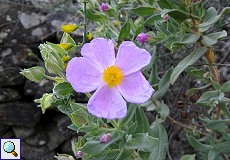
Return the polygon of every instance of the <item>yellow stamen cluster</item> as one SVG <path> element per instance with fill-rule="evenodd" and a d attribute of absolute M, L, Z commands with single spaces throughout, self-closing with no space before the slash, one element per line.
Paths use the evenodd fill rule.
<path fill-rule="evenodd" d="M 113 65 L 113 66 L 108 67 L 104 70 L 103 75 L 103 79 L 110 88 L 112 88 L 113 87 L 121 84 L 124 76 L 123 77 L 123 73 L 121 69 L 117 66 Z"/>

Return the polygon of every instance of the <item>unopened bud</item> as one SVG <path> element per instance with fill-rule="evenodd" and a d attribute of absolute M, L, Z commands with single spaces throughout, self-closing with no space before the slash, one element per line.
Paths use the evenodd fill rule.
<path fill-rule="evenodd" d="M 67 25 L 62 25 L 61 28 L 63 32 L 70 33 L 76 30 L 78 27 L 76 24 L 65 24 Z"/>
<path fill-rule="evenodd" d="M 61 44 L 56 44 L 61 47 L 65 50 L 67 50 L 73 47 L 73 45 L 69 43 L 59 43 Z"/>
<path fill-rule="evenodd" d="M 84 153 L 83 152 L 79 150 L 78 152 L 77 150 L 76 156 L 79 158 L 83 157 Z"/>
<path fill-rule="evenodd" d="M 137 41 L 139 41 L 139 43 L 144 44 L 146 42 L 147 42 L 149 36 L 147 36 L 149 35 L 145 33 L 141 33 L 137 35 L 139 36 L 136 37 Z"/>
<path fill-rule="evenodd" d="M 107 4 L 103 3 L 102 3 L 100 7 L 103 12 L 106 12 L 109 8 Z"/>
<path fill-rule="evenodd" d="M 115 27 L 116 25 L 116 27 L 120 25 L 120 22 L 119 21 L 114 21 L 113 23 Z"/>
<path fill-rule="evenodd" d="M 169 16 L 168 15 L 164 15 L 163 20 L 167 21 L 169 18 Z"/>
<path fill-rule="evenodd" d="M 45 78 L 45 70 L 41 67 L 37 66 L 35 67 L 34 67 L 27 69 L 22 70 L 20 73 L 21 74 L 27 78 L 28 79 L 32 81 L 37 83 L 41 81 L 41 80 Z"/>
<path fill-rule="evenodd" d="M 100 137 L 100 141 L 103 143 L 107 143 L 110 142 L 112 137 L 110 133 L 106 133 L 108 134 L 104 134 Z"/>
<path fill-rule="evenodd" d="M 87 40 L 92 40 L 93 36 L 90 32 L 87 32 L 86 37 Z"/>

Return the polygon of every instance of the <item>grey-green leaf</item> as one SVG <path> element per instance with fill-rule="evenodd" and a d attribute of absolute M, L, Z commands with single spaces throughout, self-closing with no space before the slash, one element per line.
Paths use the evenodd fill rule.
<path fill-rule="evenodd" d="M 197 139 L 190 135 L 186 134 L 187 138 L 189 142 L 192 146 L 194 148 L 198 150 L 205 151 L 209 150 L 211 146 L 210 145 L 206 145 L 199 142 Z"/>
<path fill-rule="evenodd" d="M 211 33 L 207 35 L 204 35 L 202 41 L 202 43 L 206 46 L 211 46 L 215 44 L 215 42 L 216 44 L 218 40 L 222 38 L 227 36 L 227 32 L 224 30 L 220 32 Z"/>
<path fill-rule="evenodd" d="M 100 141 L 96 141 L 92 140 L 86 143 L 80 150 L 86 153 L 91 154 L 95 154 L 100 152 L 104 150 L 109 146 L 119 140 L 120 137 L 119 136 L 117 132 L 116 132 L 112 134 L 112 138 L 110 142 L 106 143 L 101 143 Z"/>
<path fill-rule="evenodd" d="M 155 121 L 151 126 L 150 129 L 150 133 L 148 133 L 152 136 L 156 136 L 154 137 L 159 139 L 159 143 L 154 147 L 148 159 L 149 160 L 162 160 L 166 159 L 166 153 L 168 145 L 168 137 L 167 133 L 165 129 L 159 122 Z"/>
<path fill-rule="evenodd" d="M 174 83 L 181 73 L 189 66 L 195 63 L 207 50 L 207 48 L 205 47 L 199 47 L 187 56 L 180 62 L 179 63 L 175 68 L 172 73 L 170 79 L 170 83 L 173 84 L 174 84 Z"/>
<path fill-rule="evenodd" d="M 129 22 L 127 21 L 122 27 L 120 31 L 119 38 L 117 39 L 121 40 L 125 38 L 128 38 L 130 33 L 130 30 L 131 26 Z"/>
<path fill-rule="evenodd" d="M 182 160 L 195 160 L 195 154 L 191 155 L 184 155 L 179 159 Z"/>
<path fill-rule="evenodd" d="M 62 97 L 73 92 L 73 89 L 71 85 L 69 84 L 71 83 L 65 82 L 61 83 L 60 83 L 56 85 L 53 89 L 53 93 L 59 97 Z"/>
<path fill-rule="evenodd" d="M 133 12 L 141 16 L 150 16 L 151 15 L 155 12 L 156 8 L 150 7 L 140 7 L 132 9 Z"/>
<path fill-rule="evenodd" d="M 132 139 L 127 142 L 126 148 L 129 149 L 139 149 L 143 151 L 150 152 L 157 144 L 159 140 L 158 139 L 148 135 L 148 133 L 138 133 L 134 135 L 133 135 Z"/>
<path fill-rule="evenodd" d="M 170 85 L 170 77 L 172 73 L 173 69 L 174 68 L 170 68 L 165 74 L 159 82 L 158 85 L 158 90 L 153 94 L 152 98 L 155 100 L 157 100 L 163 97 L 167 91 Z"/>
<path fill-rule="evenodd" d="M 214 23 L 215 23 L 225 14 L 230 11 L 230 7 L 227 7 L 223 9 L 220 14 L 209 19 L 205 22 L 198 25 L 200 33 L 201 32 L 207 31 Z"/>

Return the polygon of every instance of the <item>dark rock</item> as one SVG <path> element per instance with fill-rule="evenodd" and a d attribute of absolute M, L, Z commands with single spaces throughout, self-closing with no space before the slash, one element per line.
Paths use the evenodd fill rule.
<path fill-rule="evenodd" d="M 2 137 L 5 133 L 9 127 L 9 126 L 1 124 L 0 125 L 0 137 Z"/>
<path fill-rule="evenodd" d="M 0 102 L 4 102 L 18 100 L 21 98 L 20 93 L 19 95 L 18 91 L 8 88 L 2 88 L 0 91 Z"/>
<path fill-rule="evenodd" d="M 14 136 L 15 138 L 14 133 L 10 127 L 2 136 L 1 134 L 1 138 L 14 138 Z"/>
<path fill-rule="evenodd" d="M 2 124 L 13 125 L 19 125 L 30 126 L 34 126 L 40 120 L 41 112 L 40 108 L 37 108 L 34 103 L 28 103 L 17 101 L 16 102 L 12 102 L 0 104 L 0 121 Z"/>
<path fill-rule="evenodd" d="M 24 139 L 34 134 L 35 134 L 35 128 L 34 127 L 30 127 L 18 126 L 13 126 L 12 128 L 16 137 L 19 138 L 20 138 Z"/>
<path fill-rule="evenodd" d="M 67 126 L 71 124 L 71 122 L 69 118 L 63 115 L 64 116 L 59 117 L 58 115 L 58 119 L 57 123 L 49 123 L 46 127 L 46 128 L 48 135 L 49 138 L 48 147 L 51 151 L 52 150 L 56 148 L 71 136 L 74 132 L 67 128 Z M 57 125 L 54 125 L 55 124 Z"/>
<path fill-rule="evenodd" d="M 54 155 L 55 155 L 54 151 L 50 151 L 47 146 L 37 147 L 31 146 L 23 142 L 22 141 L 22 145 L 21 149 L 22 153 L 22 158 L 24 158 L 30 160 L 50 160 L 54 159 Z"/>
<path fill-rule="evenodd" d="M 68 154 L 74 156 L 74 154 L 72 150 L 71 141 L 73 140 L 77 140 L 77 136 L 74 136 L 72 137 L 67 140 L 62 144 L 60 146 L 58 151 L 56 152 L 61 153 L 63 153 Z"/>
<path fill-rule="evenodd" d="M 36 132 L 36 134 L 27 138 L 23 141 L 26 141 L 24 142 L 32 146 L 42 146 L 46 144 L 48 140 L 48 138 L 44 130 L 42 131 L 40 131 Z"/>
<path fill-rule="evenodd" d="M 22 85 L 24 81 L 24 77 L 19 73 L 21 70 L 20 68 L 16 67 L 9 67 L 11 68 L 6 68 L 0 69 L 0 85 L 4 87 L 5 86 L 11 86 L 18 85 Z"/>
<path fill-rule="evenodd" d="M 22 45 L 3 45 L 0 49 L 1 54 L 2 62 L 1 61 L 3 67 L 5 68 L 9 67 L 16 66 L 23 68 L 26 68 L 34 66 L 38 64 L 38 58 L 28 47 L 30 46 Z"/>
<path fill-rule="evenodd" d="M 37 26 L 42 23 L 46 20 L 46 17 L 42 15 L 40 15 L 36 13 L 32 12 L 33 13 L 27 13 L 29 14 L 22 12 L 24 13 L 19 14 L 18 17 L 20 22 L 25 29 L 29 29 L 35 26 Z"/>
<path fill-rule="evenodd" d="M 50 29 L 48 25 L 45 23 L 46 19 L 46 15 L 43 14 L 43 11 L 33 8 L 32 10 L 31 7 L 25 7 L 28 6 L 32 6 L 19 3 L 12 3 L 8 9 L 6 13 L 4 16 L 0 16 L 1 27 L 0 36 L 0 43 L 8 44 L 12 43 L 29 44 L 40 42 L 43 38 L 44 37 L 50 33 Z M 0 6 L 5 4 L 4 1 Z M 23 6 L 23 11 L 22 9 Z"/>
<path fill-rule="evenodd" d="M 24 92 L 25 96 L 32 96 L 36 98 L 41 98 L 44 93 L 48 93 L 52 92 L 52 90 L 53 86 L 52 81 L 49 81 L 45 79 L 40 82 L 41 83 L 36 83 L 29 80 L 26 80 L 24 88 Z"/>

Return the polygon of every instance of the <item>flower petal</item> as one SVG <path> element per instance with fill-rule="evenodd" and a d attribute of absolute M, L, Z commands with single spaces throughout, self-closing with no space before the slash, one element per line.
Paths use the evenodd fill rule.
<path fill-rule="evenodd" d="M 81 55 L 86 58 L 101 69 L 102 70 L 107 67 L 115 64 L 115 57 L 114 44 L 112 40 L 107 40 L 103 38 L 94 38 L 90 43 L 86 43 L 82 48 L 81 51 Z"/>
<path fill-rule="evenodd" d="M 103 83 L 102 76 L 102 72 L 93 64 L 85 58 L 83 57 L 79 58 L 75 57 L 76 58 L 71 59 L 67 66 L 66 73 L 67 80 L 68 80 L 76 92 L 90 92 L 96 89 Z"/>
<path fill-rule="evenodd" d="M 122 84 L 117 87 L 122 96 L 129 102 L 134 103 L 143 103 L 147 101 L 151 96 L 154 92 L 154 90 L 150 85 L 141 72 L 137 72 L 125 77 L 124 78 Z"/>
<path fill-rule="evenodd" d="M 144 49 L 141 49 L 134 44 L 135 43 L 128 41 L 124 41 L 120 46 L 118 50 L 118 54 L 117 55 L 115 64 L 121 68 L 121 69 L 124 73 L 124 75 L 128 75 L 140 70 L 144 67 L 150 63 L 151 57 L 150 53 Z"/>
<path fill-rule="evenodd" d="M 125 101 L 116 88 L 117 87 L 112 88 L 108 88 L 107 85 L 102 85 L 93 95 L 90 99 L 88 103 L 88 111 L 92 114 L 98 117 L 106 118 L 107 119 L 111 119 L 122 118 L 126 115 L 127 111 L 126 101 L 125 103 Z"/>

